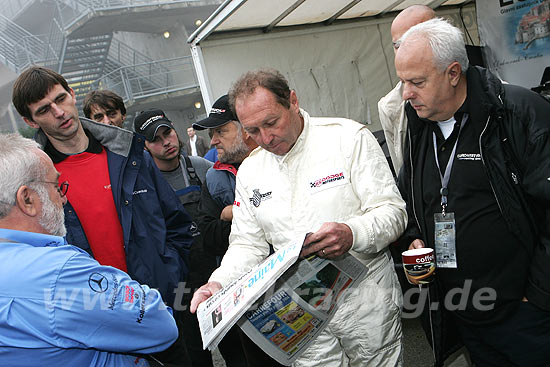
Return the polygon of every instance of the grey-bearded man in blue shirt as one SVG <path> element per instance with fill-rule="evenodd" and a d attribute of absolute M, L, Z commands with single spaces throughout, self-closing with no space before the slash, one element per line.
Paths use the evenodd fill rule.
<path fill-rule="evenodd" d="M 58 183 L 59 175 L 51 160 L 34 141 L 12 134 L 0 136 L 0 282 L 2 286 L 0 297 L 0 365 L 13 367 L 34 365 L 55 366 L 149 366 L 149 362 L 140 355 L 158 352 L 168 348 L 178 337 L 178 329 L 170 311 L 164 304 L 158 291 L 134 281 L 125 273 L 113 267 L 102 266 L 83 250 L 67 244 L 63 237 L 66 233 L 63 206 L 66 202 L 67 183 Z"/>

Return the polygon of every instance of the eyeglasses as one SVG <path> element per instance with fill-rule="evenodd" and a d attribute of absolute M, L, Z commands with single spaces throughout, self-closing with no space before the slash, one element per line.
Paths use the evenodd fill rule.
<path fill-rule="evenodd" d="M 49 181 L 38 181 L 38 182 L 54 184 L 57 186 L 57 190 L 59 193 L 61 197 L 67 196 L 66 195 L 69 187 L 69 183 L 66 181 L 65 181 L 61 183 Z"/>

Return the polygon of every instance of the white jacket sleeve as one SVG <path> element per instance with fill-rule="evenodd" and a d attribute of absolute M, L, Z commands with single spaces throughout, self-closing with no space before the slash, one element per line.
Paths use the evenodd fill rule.
<path fill-rule="evenodd" d="M 269 245 L 266 240 L 263 229 L 260 226 L 252 212 L 250 200 L 247 196 L 246 190 L 242 182 L 237 174 L 236 185 L 235 202 L 240 204 L 233 206 L 233 218 L 231 232 L 229 239 L 230 246 L 224 256 L 220 267 L 213 272 L 209 280 L 218 282 L 225 286 L 240 275 L 249 270 L 255 265 L 259 263 L 269 255 Z"/>
<path fill-rule="evenodd" d="M 386 140 L 387 145 L 396 175 L 398 174 L 403 162 L 404 146 L 407 127 L 407 121 L 404 107 L 405 103 L 402 98 L 402 93 L 401 82 L 399 82 L 393 90 L 389 92 L 386 96 L 382 97 L 378 103 L 378 110 L 380 122 L 382 126 Z"/>
<path fill-rule="evenodd" d="M 374 253 L 378 252 L 397 239 L 405 231 L 407 220 L 407 215 L 404 202 L 401 197 L 394 180 L 385 157 L 376 139 L 368 129 L 364 128 L 357 133 L 351 157 L 351 183 L 356 195 L 360 198 L 362 215 L 344 221 L 351 229 L 353 233 L 353 241 L 352 250 L 359 253 Z"/>

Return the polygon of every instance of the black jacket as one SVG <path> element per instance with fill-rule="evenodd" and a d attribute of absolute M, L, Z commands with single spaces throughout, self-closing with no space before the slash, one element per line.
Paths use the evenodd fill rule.
<path fill-rule="evenodd" d="M 550 103 L 539 95 L 521 87 L 505 84 L 485 69 L 471 66 L 466 73 L 468 98 L 477 106 L 470 113 L 470 121 L 477 122 L 474 126 L 477 130 L 482 161 L 501 212 L 508 227 L 531 256 L 528 282 L 524 295 L 535 305 L 546 310 L 550 309 Z M 421 175 L 427 143 L 432 144 L 431 130 L 421 121 L 412 107 L 407 104 L 406 109 L 408 121 L 408 145 L 404 165 L 399 176 L 399 185 L 401 193 L 406 202 L 410 225 L 400 241 L 404 244 L 409 244 L 416 238 L 424 239 L 423 235 L 426 231 L 426 223 L 423 217 Z M 436 365 L 442 363 L 447 356 L 458 348 L 457 340 L 449 329 L 451 321 L 441 310 L 431 314 L 434 330 Z M 439 299 L 437 283 L 429 288 L 432 302 Z"/>
<path fill-rule="evenodd" d="M 223 164 L 218 161 L 207 172 L 206 184 L 202 187 L 201 198 L 199 209 L 200 214 L 198 224 L 205 237 L 204 245 L 205 251 L 212 255 L 219 256 L 223 256 L 229 247 L 229 236 L 231 228 L 231 222 L 221 220 L 220 216 L 223 210 L 226 206 L 234 204 L 235 196 L 236 174 L 239 165 L 235 165 Z"/>

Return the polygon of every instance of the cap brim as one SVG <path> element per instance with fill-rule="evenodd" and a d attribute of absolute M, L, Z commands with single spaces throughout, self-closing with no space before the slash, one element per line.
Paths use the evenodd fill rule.
<path fill-rule="evenodd" d="M 196 130 L 202 130 L 206 129 L 215 128 L 224 125 L 233 120 L 214 118 L 216 117 L 209 117 L 194 123 L 193 122 L 192 127 Z"/>
<path fill-rule="evenodd" d="M 159 128 L 163 126 L 173 129 L 174 128 L 172 124 L 164 121 L 161 121 L 154 127 L 154 131 L 153 129 L 149 130 L 153 133 L 145 135 L 146 139 L 149 141 L 153 141 L 156 135 Z"/>

